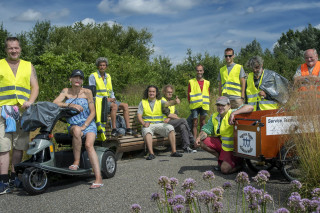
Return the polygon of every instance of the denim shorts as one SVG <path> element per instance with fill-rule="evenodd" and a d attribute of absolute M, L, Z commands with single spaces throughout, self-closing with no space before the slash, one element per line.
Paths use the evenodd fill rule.
<path fill-rule="evenodd" d="M 198 118 L 199 114 L 201 116 L 207 116 L 207 111 L 202 108 L 195 108 L 197 109 L 192 109 L 191 112 L 192 119 Z"/>
<path fill-rule="evenodd" d="M 110 112 L 111 106 L 111 102 L 108 102 L 107 111 L 109 114 Z M 117 105 L 119 111 L 119 106 L 121 102 L 117 101 L 115 101 L 116 106 Z"/>

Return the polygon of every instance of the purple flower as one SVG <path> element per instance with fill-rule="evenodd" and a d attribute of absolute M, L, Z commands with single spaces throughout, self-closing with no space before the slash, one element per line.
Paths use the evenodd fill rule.
<path fill-rule="evenodd" d="M 169 198 L 167 201 L 170 206 L 172 206 L 176 204 L 175 201 L 175 199 Z"/>
<path fill-rule="evenodd" d="M 174 194 L 173 191 L 169 190 L 167 192 L 166 190 L 167 197 L 172 198 Z"/>
<path fill-rule="evenodd" d="M 216 200 L 216 196 L 213 192 L 207 191 L 201 191 L 199 194 L 199 201 L 207 205 L 208 204 L 211 202 L 217 201 Z"/>
<path fill-rule="evenodd" d="M 224 190 L 231 188 L 231 183 L 229 182 L 225 182 L 222 187 L 224 188 L 222 189 L 226 189 Z"/>
<path fill-rule="evenodd" d="M 254 203 L 250 203 L 248 206 L 248 210 L 249 209 L 253 211 L 256 210 L 260 211 L 258 210 L 260 209 L 258 204 L 256 202 L 252 202 Z"/>
<path fill-rule="evenodd" d="M 166 188 L 164 187 L 168 188 L 168 186 L 171 190 L 170 184 L 170 181 L 168 177 L 164 176 L 160 176 L 159 181 L 158 179 L 158 183 L 161 187 L 162 188 Z"/>
<path fill-rule="evenodd" d="M 291 195 L 288 200 L 288 205 L 293 211 L 297 212 L 301 211 L 305 211 L 305 207 L 302 202 L 300 194 L 296 192 L 292 192 L 294 193 L 291 193 Z"/>
<path fill-rule="evenodd" d="M 215 176 L 213 172 L 211 171 L 207 171 L 203 173 L 203 179 L 206 181 L 210 181 L 215 179 Z"/>
<path fill-rule="evenodd" d="M 191 178 L 187 178 L 187 180 L 186 178 L 182 185 L 182 187 L 184 190 L 189 189 L 193 189 L 195 185 L 196 181 L 195 180 Z"/>
<path fill-rule="evenodd" d="M 320 196 L 320 188 L 315 188 L 311 193 L 311 194 L 313 198 L 319 198 Z"/>
<path fill-rule="evenodd" d="M 235 181 L 236 183 L 245 185 L 246 184 L 250 184 L 249 178 L 247 173 L 243 172 L 241 172 L 237 174 Z"/>
<path fill-rule="evenodd" d="M 158 193 L 153 193 L 151 196 L 151 200 L 154 201 L 158 201 L 160 198 L 160 194 Z"/>
<path fill-rule="evenodd" d="M 264 205 L 269 202 L 271 203 L 273 200 L 273 199 L 269 194 L 265 193 L 261 198 L 258 203 L 260 204 L 258 205 Z"/>
<path fill-rule="evenodd" d="M 171 179 L 170 177 L 170 184 L 173 191 L 178 184 L 179 183 L 177 178 L 172 177 Z"/>
<path fill-rule="evenodd" d="M 274 213 L 290 213 L 288 209 L 284 208 L 281 208 L 279 209 Z"/>
<path fill-rule="evenodd" d="M 141 206 L 138 204 L 132 204 L 131 207 L 131 212 L 134 213 L 139 213 L 141 210 Z"/>
<path fill-rule="evenodd" d="M 294 190 L 296 190 L 301 189 L 302 185 L 301 182 L 297 181 L 299 180 L 294 180 L 290 183 L 293 185 Z"/>
<path fill-rule="evenodd" d="M 270 173 L 266 170 L 262 170 L 258 172 L 258 174 L 262 174 L 266 176 L 268 178 L 270 178 Z"/>
<path fill-rule="evenodd" d="M 176 213 L 182 213 L 182 212 L 184 208 L 184 206 L 179 204 L 179 205 L 174 206 L 173 208 L 173 212 Z"/>
<path fill-rule="evenodd" d="M 180 195 L 176 195 L 174 198 L 177 204 L 184 204 L 185 202 L 185 200 L 184 196 Z"/>
<path fill-rule="evenodd" d="M 212 206 L 213 212 L 217 213 L 221 213 L 223 208 L 223 206 L 222 202 L 221 202 L 215 201 L 217 202 L 214 202 Z"/>
<path fill-rule="evenodd" d="M 265 185 L 268 180 L 268 177 L 265 175 L 261 173 L 258 173 L 255 177 L 251 178 L 260 186 L 261 185 Z"/>
<path fill-rule="evenodd" d="M 221 187 L 216 187 L 212 189 L 211 192 L 212 192 L 217 196 L 218 200 L 218 201 L 222 200 L 224 191 L 225 190 Z"/>
<path fill-rule="evenodd" d="M 186 198 L 185 203 L 189 204 L 193 202 L 193 201 L 196 197 L 194 191 L 190 190 L 191 189 L 186 189 L 185 194 L 185 200 Z"/>

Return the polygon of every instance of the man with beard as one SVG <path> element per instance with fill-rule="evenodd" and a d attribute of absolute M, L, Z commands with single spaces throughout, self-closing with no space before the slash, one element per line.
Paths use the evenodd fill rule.
<path fill-rule="evenodd" d="M 246 84 L 246 103 L 254 107 L 254 111 L 265 110 L 270 110 L 279 108 L 279 103 L 285 103 L 288 98 L 288 80 L 283 77 L 275 72 L 267 69 L 263 69 L 263 59 L 259 56 L 255 56 L 248 60 L 247 66 L 254 70 L 248 76 Z"/>
<path fill-rule="evenodd" d="M 207 111 L 209 110 L 209 106 L 210 102 L 209 97 L 210 92 L 209 91 L 210 83 L 209 81 L 204 79 L 203 75 L 204 73 L 204 69 L 203 65 L 199 64 L 196 67 L 197 74 L 196 78 L 189 80 L 188 91 L 188 96 L 189 106 L 191 111 L 192 125 L 192 132 L 195 139 L 197 137 L 198 119 L 199 114 L 200 116 L 200 130 L 205 123 L 205 119 L 207 115 Z"/>

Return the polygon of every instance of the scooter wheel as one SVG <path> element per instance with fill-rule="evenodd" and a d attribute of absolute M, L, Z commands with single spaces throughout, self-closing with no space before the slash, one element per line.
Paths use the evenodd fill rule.
<path fill-rule="evenodd" d="M 38 168 L 30 167 L 31 168 L 26 168 L 22 176 L 22 181 L 24 189 L 28 194 L 33 195 L 37 195 L 43 193 L 47 188 L 49 184 L 48 178 L 46 172 L 43 170 Z"/>
<path fill-rule="evenodd" d="M 102 157 L 101 165 L 101 169 L 102 177 L 105 178 L 111 178 L 115 175 L 116 171 L 117 165 L 116 159 L 114 153 L 110 151 L 105 151 Z"/>

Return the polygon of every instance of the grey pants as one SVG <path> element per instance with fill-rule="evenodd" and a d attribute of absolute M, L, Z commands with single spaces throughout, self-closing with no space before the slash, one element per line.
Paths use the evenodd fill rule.
<path fill-rule="evenodd" d="M 188 146 L 189 148 L 191 143 L 193 145 L 195 141 L 188 124 L 185 118 L 180 118 L 182 119 L 170 119 L 170 121 L 168 123 L 172 125 L 174 127 L 175 131 L 180 133 L 181 135 L 183 147 L 183 149 L 186 149 Z"/>

